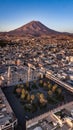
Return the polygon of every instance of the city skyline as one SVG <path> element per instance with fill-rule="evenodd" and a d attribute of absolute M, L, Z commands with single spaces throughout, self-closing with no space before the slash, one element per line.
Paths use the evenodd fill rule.
<path fill-rule="evenodd" d="M 1 17 L 0 24 L 0 32 L 3 31 L 9 31 L 17 28 L 20 27 L 25 24 L 28 23 L 33 20 L 39 21 L 46 25 L 47 27 L 57 31 L 64 32 L 68 32 L 73 33 L 73 23 L 72 25 L 73 21 L 73 17 L 72 15 L 73 7 L 72 9 L 73 1 L 71 0 L 45 0 L 47 1 L 43 0 L 9 0 L 11 1 L 7 0 L 0 0 L 0 6 L 1 4 L 0 11 L 0 19 Z"/>

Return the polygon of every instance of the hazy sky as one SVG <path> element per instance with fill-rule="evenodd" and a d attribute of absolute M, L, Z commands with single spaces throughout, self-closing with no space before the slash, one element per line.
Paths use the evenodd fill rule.
<path fill-rule="evenodd" d="M 73 0 L 0 0 L 0 31 L 8 31 L 14 29 L 23 25 L 33 20 L 42 22 L 44 24 L 50 28 L 56 30 L 66 32 L 72 32 L 73 34 Z"/>

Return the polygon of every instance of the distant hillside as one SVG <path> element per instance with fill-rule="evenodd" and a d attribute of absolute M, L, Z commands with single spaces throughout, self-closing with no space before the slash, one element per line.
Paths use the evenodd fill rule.
<path fill-rule="evenodd" d="M 9 34 L 18 35 L 28 35 L 37 36 L 46 35 L 57 34 L 60 32 L 55 31 L 51 29 L 50 29 L 41 23 L 42 22 L 37 21 L 33 21 L 17 29 L 10 31 Z"/>
<path fill-rule="evenodd" d="M 35 37 L 46 36 L 44 37 L 49 36 L 54 39 L 73 39 L 73 34 L 65 32 L 61 33 L 63 32 L 58 32 L 47 27 L 40 22 L 38 21 L 33 21 L 16 29 L 8 32 L 2 32 L 0 33 L 0 37 L 1 39 L 10 40 L 14 40 L 19 39 L 19 40 L 25 37 L 30 37 L 28 36 Z"/>

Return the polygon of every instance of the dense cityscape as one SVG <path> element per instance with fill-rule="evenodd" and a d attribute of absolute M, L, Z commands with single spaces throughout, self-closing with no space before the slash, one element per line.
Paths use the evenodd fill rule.
<path fill-rule="evenodd" d="M 0 0 L 0 130 L 73 130 L 73 16 L 72 11 L 73 13 L 73 0 Z"/>
<path fill-rule="evenodd" d="M 1 33 L 0 46 L 0 84 L 1 88 L 0 90 L 2 94 L 1 98 L 0 99 L 1 104 L 0 125 L 1 125 L 0 129 L 2 130 L 7 129 L 11 130 L 11 128 L 15 130 L 52 130 L 52 129 L 56 130 L 60 130 L 61 128 L 65 130 L 68 130 L 73 128 L 73 78 L 73 41 L 72 36 L 61 36 L 61 34 L 48 36 L 30 36 L 26 37 L 20 36 L 20 38 L 14 36 L 13 35 L 14 39 L 12 39 L 12 35 L 6 34 L 5 35 L 4 40 L 2 35 Z M 38 29 L 38 27 L 36 24 L 38 22 L 34 21 L 30 23 L 28 23 L 30 29 L 31 25 L 35 24 Z M 43 26 L 42 23 L 41 26 Z M 64 37 L 63 39 L 61 38 Z M 9 110 L 11 111 L 6 111 Z"/>

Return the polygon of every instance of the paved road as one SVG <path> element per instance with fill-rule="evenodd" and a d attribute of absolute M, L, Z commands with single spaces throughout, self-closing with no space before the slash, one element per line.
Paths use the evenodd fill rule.
<path fill-rule="evenodd" d="M 4 88 L 3 89 L 4 94 L 5 94 L 8 101 L 16 116 L 18 120 L 20 126 L 25 127 L 25 115 L 24 110 L 22 106 L 18 100 L 13 93 L 13 88 L 14 90 L 13 85 L 12 87 Z M 23 128 L 22 130 L 24 130 Z"/>

